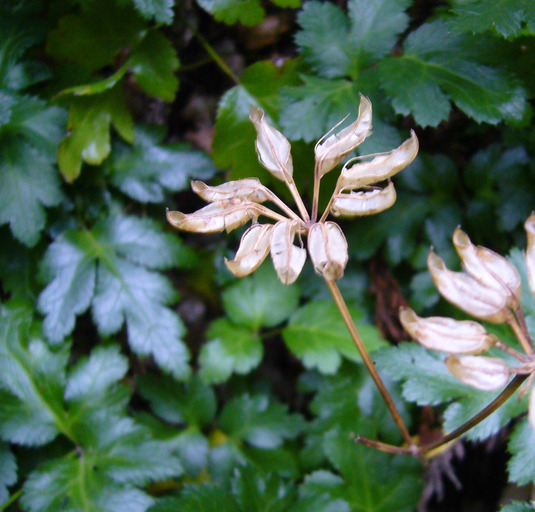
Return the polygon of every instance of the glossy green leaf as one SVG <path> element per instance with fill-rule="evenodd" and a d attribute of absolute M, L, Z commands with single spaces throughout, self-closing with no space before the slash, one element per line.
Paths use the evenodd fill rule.
<path fill-rule="evenodd" d="M 436 21 L 422 26 L 408 36 L 404 44 L 403 56 L 386 58 L 379 64 L 379 73 L 382 86 L 391 99 L 395 111 L 404 115 L 413 115 L 416 122 L 422 126 L 436 126 L 448 116 L 450 109 L 449 102 L 452 101 L 470 117 L 476 121 L 496 124 L 503 120 L 512 121 L 522 119 L 526 108 L 526 93 L 518 80 L 500 69 L 474 62 L 468 52 L 463 47 L 463 38 L 451 33 L 447 24 L 441 21 Z M 400 80 L 405 85 L 399 88 Z"/>
<path fill-rule="evenodd" d="M 153 19 L 158 23 L 169 24 L 173 21 L 173 9 L 175 2 L 174 0 L 130 0 L 136 9 L 144 18 Z"/>
<path fill-rule="evenodd" d="M 150 30 L 133 52 L 130 61 L 131 70 L 140 86 L 145 92 L 151 96 L 158 97 L 165 101 L 173 101 L 178 87 L 178 80 L 174 73 L 178 69 L 179 63 L 177 55 L 169 40 L 159 32 L 155 30 Z"/>
<path fill-rule="evenodd" d="M 9 492 L 7 488 L 15 484 L 17 480 L 17 465 L 16 460 L 8 445 L 4 443 L 0 443 L 0 506 L 9 498 Z"/>
<path fill-rule="evenodd" d="M 220 101 L 213 142 L 213 156 L 216 166 L 231 170 L 231 178 L 236 179 L 254 176 L 259 177 L 266 185 L 272 179 L 270 174 L 259 164 L 254 142 L 256 137 L 256 132 L 254 126 L 249 119 L 250 108 L 254 105 L 260 107 L 275 120 L 279 107 L 279 100 L 277 94 L 281 86 L 295 84 L 299 82 L 296 70 L 298 63 L 290 59 L 282 66 L 276 66 L 272 61 L 260 61 L 248 67 L 243 73 L 240 79 L 240 85 L 234 87 L 225 93 Z"/>
<path fill-rule="evenodd" d="M 105 165 L 112 184 L 132 199 L 143 203 L 150 202 L 156 203 L 164 201 L 167 192 L 173 192 L 189 189 L 189 179 L 206 180 L 213 176 L 215 169 L 211 159 L 206 153 L 193 149 L 188 145 L 177 143 L 163 143 L 163 135 L 154 127 L 137 127 L 135 133 L 135 140 L 133 145 L 126 145 L 120 142 L 115 145 L 111 154 Z"/>
<path fill-rule="evenodd" d="M 303 430 L 303 421 L 300 415 L 288 413 L 288 407 L 284 404 L 273 401 L 266 395 L 254 395 L 244 394 L 230 400 L 225 406 L 219 419 L 219 426 L 225 434 L 236 440 L 245 441 L 256 448 L 267 449 L 277 448 L 287 439 L 294 439 Z"/>
<path fill-rule="evenodd" d="M 238 325 L 245 326 L 255 331 L 262 327 L 273 327 L 281 323 L 289 317 L 298 305 L 299 297 L 299 289 L 296 285 L 286 286 L 279 281 L 270 263 L 266 263 L 250 276 L 241 279 L 227 288 L 222 295 L 224 307 L 232 322 Z"/>
<path fill-rule="evenodd" d="M 521 31 L 525 30 L 535 34 L 535 5 L 529 0 L 498 0 L 491 3 L 481 0 L 474 0 L 464 1 L 456 0 L 452 6 L 452 11 L 457 15 L 454 19 L 454 27 L 457 31 L 479 33 L 489 30 L 495 31 L 506 38 L 518 36 Z"/>
<path fill-rule="evenodd" d="M 342 356 L 354 361 L 360 361 L 360 356 L 335 305 L 332 301 L 315 300 L 310 302 L 296 311 L 290 318 L 288 326 L 283 329 L 283 337 L 288 347 L 303 363 L 308 369 L 317 368 L 321 373 L 332 374 L 338 369 L 342 361 Z M 350 307 L 350 311 L 368 351 L 373 352 L 386 344 L 375 327 L 360 321 L 362 313 L 355 308 Z"/>
<path fill-rule="evenodd" d="M 228 379 L 233 373 L 246 374 L 259 365 L 264 353 L 262 342 L 256 333 L 247 328 L 234 325 L 224 317 L 212 323 L 206 334 L 208 342 L 204 344 L 199 355 L 200 375 L 206 381 L 212 383 L 221 383 Z"/>
<path fill-rule="evenodd" d="M 72 100 L 69 118 L 69 128 L 70 132 L 61 142 L 58 149 L 58 163 L 62 174 L 68 182 L 74 181 L 81 173 L 82 160 L 92 165 L 99 165 L 109 154 L 111 149 L 110 134 L 111 124 L 125 140 L 132 142 L 134 137 L 133 128 L 133 121 L 118 84 L 111 89 L 101 94 L 77 97 Z"/>

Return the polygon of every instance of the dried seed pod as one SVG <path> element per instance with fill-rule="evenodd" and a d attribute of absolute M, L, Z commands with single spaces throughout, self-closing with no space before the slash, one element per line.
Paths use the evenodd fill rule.
<path fill-rule="evenodd" d="M 532 292 L 535 296 L 535 213 L 532 213 L 525 222 L 524 226 L 526 231 L 527 237 L 527 247 L 525 255 L 525 259 L 528 272 L 529 285 Z"/>
<path fill-rule="evenodd" d="M 453 304 L 474 317 L 494 323 L 501 323 L 507 321 L 510 313 L 507 307 L 507 303 L 510 296 L 507 292 L 488 287 L 467 274 L 460 272 L 455 272 L 448 270 L 442 259 L 431 250 L 427 261 L 429 270 L 436 286 L 443 297 Z"/>
<path fill-rule="evenodd" d="M 167 219 L 170 224 L 179 229 L 192 232 L 207 233 L 219 232 L 225 230 L 228 232 L 241 226 L 248 221 L 257 217 L 256 203 L 244 202 L 239 199 L 229 199 L 212 203 L 191 214 L 187 214 L 177 211 L 167 211 Z"/>
<path fill-rule="evenodd" d="M 295 221 L 284 220 L 276 223 L 273 228 L 271 236 L 270 247 L 271 257 L 276 271 L 279 278 L 284 284 L 288 285 L 294 282 L 299 275 L 304 265 L 306 258 L 306 249 L 295 246 L 293 243 L 299 225 Z"/>
<path fill-rule="evenodd" d="M 340 227 L 334 222 L 314 223 L 308 232 L 308 250 L 315 269 L 316 273 L 327 280 L 338 280 L 343 276 L 348 260 L 348 246 L 344 235 Z"/>
<path fill-rule="evenodd" d="M 464 269 L 473 277 L 483 285 L 502 292 L 509 295 L 508 305 L 515 303 L 519 303 L 521 295 L 521 278 L 516 268 L 505 258 L 491 250 L 480 246 L 474 246 L 471 242 L 469 237 L 459 227 L 454 231 L 453 238 L 453 242 L 462 261 Z"/>
<path fill-rule="evenodd" d="M 465 356 L 459 357 L 451 355 L 446 360 L 446 364 L 450 372 L 456 377 L 464 383 L 478 389 L 488 391 L 498 389 L 506 385 L 510 377 L 510 370 L 507 364 L 504 360 L 498 358 L 482 356 Z"/>
<path fill-rule="evenodd" d="M 402 308 L 399 315 L 402 325 L 412 338 L 427 348 L 455 354 L 480 354 L 488 350 L 493 345 L 493 339 L 483 326 L 473 321 L 459 321 L 445 317 L 437 317 L 421 318 L 412 310 L 408 308 Z"/>
<path fill-rule="evenodd" d="M 366 137 L 371 134 L 372 124 L 372 106 L 370 101 L 366 97 L 361 95 L 360 99 L 359 112 L 357 120 L 336 134 L 331 135 L 327 134 L 316 144 L 315 151 L 316 165 L 319 171 L 319 176 L 322 176 L 331 170 L 346 156 L 365 140 Z"/>
<path fill-rule="evenodd" d="M 239 180 L 230 181 L 217 186 L 209 186 L 201 181 L 192 181 L 191 186 L 193 191 L 206 201 L 211 203 L 214 202 L 237 198 L 258 203 L 262 203 L 268 199 L 268 191 L 257 178 L 247 178 Z"/>
<path fill-rule="evenodd" d="M 385 189 L 377 188 L 367 191 L 361 191 L 348 193 L 339 193 L 334 196 L 330 211 L 335 216 L 343 216 L 350 217 L 372 215 L 383 211 L 391 207 L 396 202 L 396 193 L 393 183 L 389 181 Z"/>
<path fill-rule="evenodd" d="M 234 259 L 230 261 L 225 258 L 225 264 L 232 274 L 238 277 L 243 277 L 249 275 L 259 267 L 266 257 L 270 249 L 270 240 L 273 224 L 253 224 L 243 235 L 241 239 L 240 245 Z"/>
<path fill-rule="evenodd" d="M 343 169 L 338 181 L 337 188 L 340 190 L 353 190 L 361 188 L 367 185 L 374 184 L 385 180 L 391 177 L 409 165 L 414 159 L 418 153 L 419 145 L 415 132 L 411 130 L 411 137 L 405 141 L 396 149 L 386 154 L 377 156 L 368 162 L 360 162 Z"/>
<path fill-rule="evenodd" d="M 258 135 L 255 144 L 256 149 L 260 163 L 277 178 L 284 181 L 289 181 L 293 173 L 293 167 L 291 153 L 290 154 L 291 147 L 289 142 L 284 135 L 267 123 L 263 109 L 253 106 L 250 112 L 250 119 L 254 124 Z"/>

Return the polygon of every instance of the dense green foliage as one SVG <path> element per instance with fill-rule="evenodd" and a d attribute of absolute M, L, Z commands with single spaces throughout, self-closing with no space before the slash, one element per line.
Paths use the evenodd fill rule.
<path fill-rule="evenodd" d="M 377 362 L 412 433 L 422 436 L 428 427 L 416 406 L 433 407 L 446 432 L 456 428 L 490 401 L 497 393 L 477 391 L 459 382 L 445 368 L 442 357 L 413 343 L 401 343 L 396 314 L 403 295 L 419 312 L 457 315 L 435 292 L 424 262 L 430 245 L 451 265 L 458 264 L 450 241 L 454 226 L 461 225 L 474 241 L 508 255 L 525 274 L 520 251 L 525 245 L 522 223 L 535 207 L 535 136 L 532 107 L 535 96 L 535 7 L 531 0 L 425 2 L 420 0 L 350 0 L 334 3 L 315 0 L 199 0 L 195 3 L 170 0 L 6 0 L 0 4 L 0 391 L 0 510 L 35 512 L 199 512 L 410 512 L 426 506 L 439 485 L 420 461 L 373 450 L 353 441 L 357 434 L 399 445 L 402 440 L 359 356 L 326 289 L 308 263 L 295 285 L 281 285 L 268 262 L 251 276 L 236 281 L 222 264 L 236 250 L 237 235 L 181 236 L 165 225 L 165 207 L 191 212 L 199 203 L 189 192 L 189 178 L 220 181 L 255 176 L 285 195 L 258 161 L 254 146 L 255 130 L 248 117 L 251 105 L 260 106 L 292 143 L 296 183 L 311 194 L 314 141 L 347 116 L 354 120 L 361 93 L 372 99 L 375 135 L 361 146 L 363 154 L 393 149 L 415 129 L 421 142 L 417 161 L 395 178 L 398 202 L 385 213 L 342 224 L 349 243 L 350 262 L 340 286 L 367 347 Z M 467 435 L 470 440 L 484 441 L 502 430 L 508 434 L 508 481 L 521 485 L 535 483 L 535 435 L 525 417 L 527 397 L 514 398 Z M 535 302 L 524 282 L 524 307 L 535 336 Z M 516 500 L 505 505 L 501 512 L 535 511 L 533 504 Z M 514 342 L 511 332 L 495 326 L 502 340 Z"/>

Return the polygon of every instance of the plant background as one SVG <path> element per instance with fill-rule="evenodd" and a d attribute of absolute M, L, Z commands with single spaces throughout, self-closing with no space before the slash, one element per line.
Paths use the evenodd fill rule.
<path fill-rule="evenodd" d="M 416 161 L 395 179 L 399 201 L 386 213 L 345 223 L 351 261 L 340 285 L 370 351 L 386 375 L 411 431 L 425 441 L 438 434 L 442 420 L 449 431 L 490 400 L 493 394 L 476 392 L 452 379 L 437 356 L 406 340 L 397 319 L 398 306 L 410 303 L 420 314 L 460 315 L 439 299 L 424 265 L 430 244 L 452 266 L 458 265 L 449 237 L 459 223 L 475 242 L 509 255 L 522 268 L 520 251 L 525 245 L 522 223 L 535 207 L 533 100 L 535 93 L 535 7 L 531 0 L 354 0 L 330 2 L 287 0 L 111 0 L 5 1 L 0 5 L 0 294 L 0 510 L 48 511 L 159 512 L 216 510 L 224 512 L 473 510 L 528 512 L 535 471 L 534 435 L 525 421 L 526 403 L 515 398 L 468 436 L 474 443 L 460 443 L 425 466 L 404 457 L 394 457 L 354 444 L 355 433 L 398 444 L 401 440 L 356 353 L 325 287 L 308 264 L 296 284 L 286 288 L 277 282 L 269 262 L 251 277 L 235 280 L 222 264 L 236 250 L 239 232 L 229 236 L 176 234 L 165 223 L 165 207 L 190 212 L 202 205 L 189 191 L 189 178 L 220 182 L 256 175 L 273 188 L 278 186 L 256 160 L 250 105 L 261 106 L 292 143 L 298 187 L 311 191 L 314 142 L 346 115 L 355 116 L 360 92 L 371 98 L 374 108 L 374 133 L 362 146 L 363 153 L 393 149 L 415 128 L 422 148 Z M 524 292 L 529 325 L 534 325 L 534 299 Z M 497 329 L 506 341 L 511 333 Z"/>

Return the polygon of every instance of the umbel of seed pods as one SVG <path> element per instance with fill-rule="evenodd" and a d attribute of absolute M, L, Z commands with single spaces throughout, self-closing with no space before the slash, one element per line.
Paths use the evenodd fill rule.
<path fill-rule="evenodd" d="M 318 220 L 318 203 L 321 178 L 333 169 L 372 133 L 372 105 L 366 97 L 361 96 L 358 117 L 354 122 L 337 132 L 338 124 L 315 145 L 314 188 L 310 215 L 293 180 L 293 167 L 290 144 L 284 135 L 269 124 L 263 111 L 255 106 L 251 107 L 250 118 L 257 130 L 256 149 L 260 163 L 276 178 L 284 182 L 291 193 L 297 207 L 297 213 L 254 177 L 229 182 L 213 187 L 199 181 L 192 181 L 192 190 L 210 204 L 188 215 L 177 211 L 167 211 L 167 219 L 175 228 L 199 233 L 228 232 L 252 221 L 252 225 L 244 233 L 234 259 L 225 263 L 230 272 L 239 277 L 248 276 L 260 266 L 269 253 L 278 276 L 284 284 L 289 285 L 297 279 L 305 263 L 307 250 L 303 246 L 302 237 L 307 236 L 309 254 L 316 273 L 328 281 L 336 281 L 342 277 L 348 260 L 348 247 L 344 234 L 337 223 L 325 220 L 328 215 L 348 217 L 371 215 L 387 209 L 395 202 L 396 194 L 390 178 L 413 161 L 418 151 L 418 141 L 414 133 L 396 149 L 390 152 L 354 158 L 345 164 L 323 215 Z M 260 216 L 271 221 L 259 222 Z"/>
<path fill-rule="evenodd" d="M 441 258 L 431 251 L 428 257 L 428 266 L 435 284 L 444 298 L 471 316 L 490 323 L 509 323 L 519 341 L 523 353 L 506 345 L 477 322 L 468 320 L 458 321 L 451 318 L 439 317 L 420 318 L 412 309 L 401 309 L 400 318 L 405 329 L 414 339 L 427 348 L 449 353 L 445 363 L 450 372 L 464 383 L 481 390 L 494 390 L 504 387 L 513 375 L 529 375 L 525 390 L 529 388 L 535 375 L 535 352 L 526 324 L 521 304 L 521 278 L 515 266 L 505 258 L 486 248 L 473 245 L 468 236 L 458 227 L 453 234 L 453 243 L 462 261 L 464 272 L 455 272 L 448 269 Z M 535 213 L 525 221 L 528 242 L 525 256 L 531 292 L 535 295 Z M 513 367 L 502 358 L 480 355 L 487 352 L 492 346 L 513 355 L 519 363 Z M 530 393 L 528 418 L 535 430 L 535 390 Z"/>

